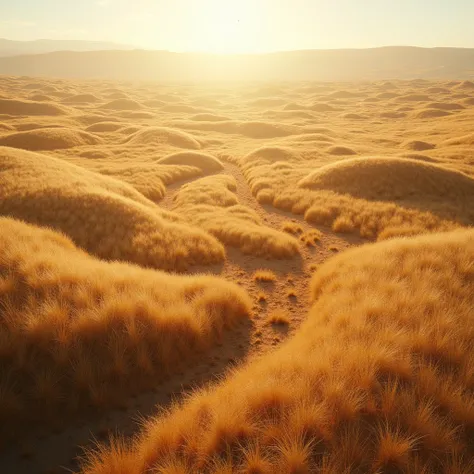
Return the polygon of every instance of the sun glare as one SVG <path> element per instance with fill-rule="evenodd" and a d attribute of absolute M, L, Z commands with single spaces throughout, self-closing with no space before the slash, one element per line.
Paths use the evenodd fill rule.
<path fill-rule="evenodd" d="M 205 5 L 195 10 L 196 15 L 193 19 L 193 27 L 190 33 L 193 38 L 194 50 L 223 54 L 259 52 L 263 49 L 263 45 L 259 40 L 259 25 L 262 16 L 261 7 L 255 5 L 248 1 L 236 2 L 224 2 L 220 0 L 206 0 Z"/>

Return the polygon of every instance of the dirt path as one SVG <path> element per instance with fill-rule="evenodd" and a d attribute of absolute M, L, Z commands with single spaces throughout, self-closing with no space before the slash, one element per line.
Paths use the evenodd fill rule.
<path fill-rule="evenodd" d="M 195 268 L 192 272 L 210 272 L 237 283 L 247 290 L 254 300 L 252 320 L 242 323 L 224 336 L 223 340 L 207 354 L 189 362 L 186 367 L 153 390 L 130 399 L 121 410 L 111 410 L 82 419 L 80 423 L 74 423 L 58 427 L 55 432 L 35 433 L 21 445 L 13 447 L 0 456 L 0 472 L 7 474 L 39 474 L 69 472 L 78 470 L 78 458 L 83 452 L 83 447 L 92 447 L 96 440 L 106 440 L 111 433 L 117 433 L 126 437 L 135 434 L 140 427 L 138 420 L 155 414 L 158 409 L 167 408 L 173 399 L 178 399 L 191 389 L 216 380 L 237 364 L 243 364 L 258 355 L 272 350 L 297 329 L 307 314 L 309 306 L 309 283 L 313 264 L 320 264 L 334 253 L 334 249 L 342 250 L 361 241 L 358 237 L 338 237 L 328 229 L 320 229 L 323 233 L 321 242 L 314 247 L 302 246 L 301 257 L 288 260 L 266 260 L 245 255 L 236 249 L 228 248 L 226 261 L 223 265 Z M 284 222 L 297 222 L 305 231 L 313 228 L 300 217 L 259 204 L 253 196 L 245 179 L 238 167 L 226 162 L 223 173 L 233 175 L 237 183 L 237 195 L 240 203 L 253 209 L 269 227 L 280 230 Z M 268 314 L 277 309 L 285 311 L 290 321 L 289 325 L 276 327 L 267 322 Z M 253 273 L 260 268 L 272 270 L 277 276 L 277 281 L 270 283 L 259 283 L 254 280 Z M 172 209 L 174 196 L 182 184 L 169 186 L 166 197 L 160 202 L 160 207 Z"/>

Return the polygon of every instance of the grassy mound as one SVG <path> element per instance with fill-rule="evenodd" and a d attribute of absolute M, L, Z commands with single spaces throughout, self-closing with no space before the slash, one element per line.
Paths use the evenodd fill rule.
<path fill-rule="evenodd" d="M 472 133 L 467 135 L 459 137 L 449 139 L 442 143 L 445 145 L 452 146 L 473 146 L 474 144 L 474 133 Z"/>
<path fill-rule="evenodd" d="M 34 151 L 63 149 L 87 145 L 97 145 L 101 143 L 100 138 L 84 131 L 65 128 L 53 127 L 55 128 L 43 128 L 14 133 L 0 137 L 0 146 L 4 146 L 24 149 Z"/>
<path fill-rule="evenodd" d="M 224 260 L 224 250 L 221 244 L 212 236 L 199 229 L 190 227 L 176 215 L 162 210 L 127 183 L 89 171 L 56 158 L 6 147 L 0 147 L 0 215 L 8 215 L 36 224 L 52 227 L 65 233 L 79 246 L 104 259 L 128 261 L 149 267 L 176 270 L 184 269 L 190 265 L 215 263 Z"/>
<path fill-rule="evenodd" d="M 0 122 L 0 131 L 12 131 L 16 129 L 10 125 L 9 124 Z"/>
<path fill-rule="evenodd" d="M 257 121 L 236 121 L 232 120 L 220 121 L 197 121 L 177 121 L 176 124 L 181 128 L 193 130 L 211 131 L 228 134 L 242 135 L 249 138 L 258 139 L 285 137 L 294 134 L 298 129 L 297 127 L 284 125 L 276 123 Z"/>
<path fill-rule="evenodd" d="M 337 145 L 328 148 L 327 153 L 331 155 L 338 156 L 345 156 L 356 155 L 357 153 L 356 151 L 351 148 L 343 146 L 337 146 Z"/>
<path fill-rule="evenodd" d="M 41 102 L 50 102 L 54 100 L 52 97 L 44 94 L 34 94 L 30 96 L 29 95 L 28 100 L 32 101 Z"/>
<path fill-rule="evenodd" d="M 205 230 L 227 245 L 239 248 L 243 253 L 266 258 L 291 258 L 299 253 L 298 241 L 284 233 L 265 226 L 258 215 L 248 207 L 240 205 L 236 195 L 236 183 L 234 178 L 228 175 L 217 175 L 203 178 L 182 186 L 175 197 L 175 209 L 188 222 Z"/>
<path fill-rule="evenodd" d="M 162 111 L 164 112 L 177 113 L 195 113 L 199 112 L 199 109 L 195 107 L 185 104 L 167 104 L 162 107 Z"/>
<path fill-rule="evenodd" d="M 418 140 L 410 140 L 412 141 L 405 142 L 403 145 L 404 148 L 415 151 L 424 151 L 433 149 L 437 146 L 436 145 L 426 142 Z"/>
<path fill-rule="evenodd" d="M 25 100 L 7 99 L 0 99 L 0 114 L 32 116 L 30 115 L 42 116 L 40 115 L 49 116 L 56 116 L 65 115 L 69 112 L 64 107 L 51 103 L 38 102 Z"/>
<path fill-rule="evenodd" d="M 179 181 L 203 175 L 202 168 L 195 166 L 148 164 L 126 165 L 116 165 L 108 166 L 104 164 L 100 169 L 100 173 L 114 177 L 130 184 L 142 194 L 149 199 L 153 201 L 159 201 L 164 197 L 166 190 L 166 185 L 175 183 Z"/>
<path fill-rule="evenodd" d="M 474 91 L 474 82 L 466 80 L 453 87 L 455 88 L 453 89 L 459 90 L 470 91 Z"/>
<path fill-rule="evenodd" d="M 199 121 L 201 121 L 216 122 L 229 120 L 229 118 L 227 117 L 209 113 L 202 113 L 189 117 L 190 120 Z"/>
<path fill-rule="evenodd" d="M 465 108 L 460 104 L 456 103 L 442 102 L 434 102 L 436 103 L 431 103 L 427 105 L 428 110 L 429 109 L 437 109 L 447 111 L 459 110 L 463 110 Z"/>
<path fill-rule="evenodd" d="M 175 129 L 163 127 L 149 127 L 138 131 L 129 136 L 125 141 L 125 143 L 136 146 L 165 145 L 171 145 L 179 148 L 192 149 L 196 150 L 201 148 L 200 143 L 192 136 L 184 132 Z"/>
<path fill-rule="evenodd" d="M 161 417 L 149 421 L 139 439 L 129 447 L 117 442 L 91 456 L 83 471 L 88 474 L 156 472 L 160 474 L 197 472 L 207 474 L 228 472 L 277 473 L 442 473 L 470 473 L 474 465 L 473 431 L 474 427 L 474 355 L 470 349 L 474 343 L 474 327 L 472 323 L 474 240 L 473 230 L 386 242 L 345 252 L 319 268 L 312 281 L 313 306 L 307 320 L 293 338 L 276 351 L 240 369 L 216 388 L 203 390 Z"/>
<path fill-rule="evenodd" d="M 88 132 L 98 133 L 109 132 L 114 132 L 124 127 L 126 125 L 122 122 L 117 122 L 105 121 L 103 122 L 98 122 L 91 125 L 86 128 L 87 133 Z"/>
<path fill-rule="evenodd" d="M 317 102 L 308 107 L 309 109 L 315 112 L 329 112 L 339 110 L 337 109 L 331 105 L 325 103 L 321 103 Z"/>
<path fill-rule="evenodd" d="M 310 174 L 299 183 L 299 187 L 309 189 L 325 189 L 366 199 L 375 199 L 392 200 L 408 198 L 427 198 L 431 196 L 439 198 L 445 201 L 451 197 L 455 198 L 466 199 L 470 196 L 474 197 L 474 180 L 462 173 L 415 160 L 394 158 L 355 158 L 334 163 L 323 167 Z"/>
<path fill-rule="evenodd" d="M 122 98 L 118 98 L 100 106 L 101 109 L 109 110 L 122 111 L 136 111 L 141 110 L 145 107 L 136 101 L 130 99 Z"/>
<path fill-rule="evenodd" d="M 451 115 L 449 111 L 432 108 L 428 108 L 417 111 L 414 112 L 413 117 L 417 119 L 421 119 L 438 118 L 447 116 Z"/>
<path fill-rule="evenodd" d="M 260 161 L 268 162 L 272 163 L 282 161 L 291 161 L 299 159 L 297 155 L 290 147 L 270 146 L 265 146 L 257 149 L 253 151 L 244 157 L 241 164 L 252 163 L 256 163 Z"/>
<path fill-rule="evenodd" d="M 99 98 L 93 94 L 87 93 L 83 93 L 85 94 L 77 94 L 66 97 L 62 100 L 63 103 L 68 104 L 74 105 L 79 104 L 93 104 L 101 101 L 100 100 Z"/>
<path fill-rule="evenodd" d="M 221 335 L 224 328 L 239 319 L 248 316 L 251 302 L 243 290 L 218 278 L 206 277 L 180 277 L 141 268 L 128 264 L 108 263 L 95 259 L 77 248 L 65 236 L 49 230 L 32 226 L 12 219 L 0 218 L 0 290 L 2 323 L 0 329 L 0 418 L 4 427 L 34 420 L 45 422 L 57 420 L 59 414 L 74 413 L 89 404 L 101 409 L 120 400 L 133 388 L 135 392 L 155 384 L 161 379 L 189 362 L 192 354 L 209 349 Z"/>
<path fill-rule="evenodd" d="M 167 165 L 184 165 L 196 167 L 207 173 L 217 172 L 223 170 L 223 164 L 219 159 L 209 154 L 194 152 L 179 152 L 160 158 L 157 162 L 158 164 Z"/>
<path fill-rule="evenodd" d="M 279 209 L 303 215 L 308 222 L 332 226 L 335 232 L 358 232 L 362 237 L 383 239 L 398 235 L 413 235 L 428 232 L 436 232 L 474 224 L 474 211 L 471 204 L 473 198 L 472 179 L 462 173 L 408 158 L 371 158 L 345 159 L 326 166 L 327 158 L 296 163 L 286 162 L 267 163 L 260 161 L 255 163 L 250 162 L 243 165 L 243 172 L 253 193 L 261 204 L 271 204 Z"/>
<path fill-rule="evenodd" d="M 405 95 L 399 96 L 394 99 L 397 102 L 403 102 L 401 103 L 408 102 L 430 102 L 431 100 L 430 96 L 423 94 L 407 94 Z"/>

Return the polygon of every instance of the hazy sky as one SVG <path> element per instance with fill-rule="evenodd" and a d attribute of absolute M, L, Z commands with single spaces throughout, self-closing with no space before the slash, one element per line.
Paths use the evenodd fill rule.
<path fill-rule="evenodd" d="M 28 40 L 40 38 L 106 40 L 130 44 L 146 48 L 180 51 L 250 52 L 299 49 L 372 47 L 386 45 L 448 46 L 474 47 L 474 0 L 82 0 L 0 0 L 0 37 L 19 40 Z"/>

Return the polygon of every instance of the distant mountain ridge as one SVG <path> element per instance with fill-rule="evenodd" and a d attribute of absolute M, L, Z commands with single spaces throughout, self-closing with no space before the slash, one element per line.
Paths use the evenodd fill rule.
<path fill-rule="evenodd" d="M 75 52 L 61 52 L 0 58 L 0 74 L 50 77 L 169 81 L 189 82 L 205 80 L 247 80 L 288 81 L 295 80 L 346 81 L 397 79 L 432 79 L 455 80 L 474 79 L 474 48 L 428 48 L 391 46 L 371 49 L 308 50 L 246 55 L 217 55 L 201 53 L 178 53 L 163 51 L 139 50 L 122 50 Z"/>
<path fill-rule="evenodd" d="M 0 57 L 5 57 L 29 54 L 41 54 L 59 51 L 74 51 L 78 52 L 83 51 L 114 50 L 128 50 L 133 49 L 133 46 L 108 42 L 93 41 L 71 40 L 58 40 L 42 39 L 31 41 L 17 41 L 0 38 Z"/>

